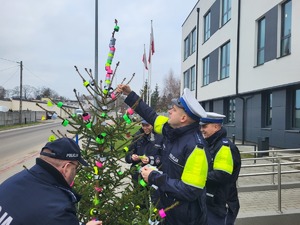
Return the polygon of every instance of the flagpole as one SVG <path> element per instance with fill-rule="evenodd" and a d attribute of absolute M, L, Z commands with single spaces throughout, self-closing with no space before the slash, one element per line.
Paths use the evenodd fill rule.
<path fill-rule="evenodd" d="M 145 84 L 145 69 L 146 71 L 145 64 L 144 66 L 145 61 L 144 57 L 146 57 L 145 54 L 145 45 L 144 43 L 144 47 L 143 60 L 143 77 L 142 90 L 146 91 L 144 90 Z M 145 101 L 145 97 L 144 96 L 145 96 L 143 93 L 142 97 L 143 96 L 143 101 Z"/>
<path fill-rule="evenodd" d="M 154 44 L 153 27 L 153 22 L 151 19 L 151 25 L 150 42 L 149 56 L 148 63 L 149 61 L 148 76 L 148 105 L 151 106 L 151 98 L 150 100 L 151 96 L 150 92 L 151 90 L 151 84 L 152 68 L 152 62 L 151 57 L 154 53 L 155 49 L 154 51 Z"/>
<path fill-rule="evenodd" d="M 152 60 L 150 64 L 149 62 L 148 75 L 148 105 L 151 106 L 151 98 L 150 100 L 151 94 L 150 95 L 151 88 L 151 79 L 152 65 Z"/>

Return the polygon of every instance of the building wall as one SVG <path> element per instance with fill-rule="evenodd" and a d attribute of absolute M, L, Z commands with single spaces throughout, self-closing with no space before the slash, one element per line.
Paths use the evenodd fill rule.
<path fill-rule="evenodd" d="M 216 18 L 213 14 L 220 14 L 221 7 L 220 0 L 214 1 L 198 1 L 197 5 L 200 9 L 200 27 L 199 32 L 200 36 L 199 45 L 199 54 L 198 63 L 199 67 L 198 74 L 198 87 L 202 87 L 198 89 L 198 101 L 204 101 L 208 100 L 212 98 L 219 98 L 225 96 L 230 96 L 235 94 L 236 67 L 232 66 L 230 68 L 230 77 L 226 79 L 220 80 L 219 74 L 220 68 L 218 61 L 211 61 L 211 67 L 214 68 L 212 76 L 217 77 L 218 79 L 206 86 L 203 86 L 203 68 L 202 64 L 203 59 L 209 55 L 213 57 L 217 54 L 217 59 L 220 60 L 220 47 L 227 42 L 230 41 L 231 44 L 230 49 L 230 62 L 232 63 L 236 61 L 236 52 L 237 32 L 237 14 L 232 12 L 232 18 L 227 23 L 222 26 L 220 26 L 216 32 L 212 32 L 211 36 L 208 40 L 204 42 L 204 38 L 203 34 L 204 28 L 204 17 L 210 9 L 212 14 L 211 17 L 212 22 L 216 27 L 215 23 L 220 24 L 220 17 Z M 237 10 L 237 6 L 236 1 L 232 1 L 232 11 Z"/>
<path fill-rule="evenodd" d="M 288 113 L 287 108 L 287 102 L 283 100 L 286 98 L 287 91 L 286 87 L 281 89 L 275 90 L 273 92 L 273 122 L 271 127 L 267 128 L 262 127 L 262 116 L 263 118 L 261 107 L 262 109 L 262 95 L 258 92 L 252 95 L 246 95 L 242 97 L 245 98 L 246 111 L 245 119 L 246 117 L 245 126 L 245 142 L 257 143 L 259 138 L 265 139 L 264 138 L 268 137 L 269 139 L 270 146 L 281 148 L 300 148 L 300 135 L 298 130 L 287 129 L 289 122 L 285 119 Z M 237 99 L 236 104 L 236 120 L 234 124 L 225 124 L 224 126 L 227 130 L 229 138 L 235 135 L 236 139 L 242 140 L 243 114 L 243 99 Z M 215 111 L 222 112 L 223 104 L 222 100 L 214 101 L 215 105 L 214 104 Z"/>
<path fill-rule="evenodd" d="M 282 0 L 270 0 L 264 1 L 255 0 L 251 1 L 242 1 L 241 8 L 240 46 L 239 87 L 239 93 L 245 93 L 284 85 L 299 82 L 299 65 L 300 49 L 299 42 L 300 38 L 299 19 L 300 1 L 294 0 L 292 2 L 292 25 L 291 48 L 291 54 L 280 58 L 280 48 L 279 46 L 280 40 L 281 12 L 279 4 L 283 2 Z M 270 52 L 271 49 L 277 49 L 276 57 L 260 66 L 256 66 L 256 59 L 257 27 L 256 21 L 266 15 L 267 40 L 266 45 L 266 52 Z M 277 36 L 267 34 L 273 32 L 277 28 Z M 277 42 L 277 46 L 275 42 L 270 37 L 276 38 Z"/>
<path fill-rule="evenodd" d="M 63 118 L 65 118 L 69 116 L 64 110 L 58 107 L 57 106 L 57 105 L 48 106 L 47 103 L 48 102 L 41 102 L 29 101 L 23 100 L 22 103 L 22 111 L 34 111 L 38 112 L 43 110 L 46 117 L 46 111 L 54 112 Z M 19 111 L 20 107 L 20 102 L 21 101 L 12 99 L 7 101 L 0 100 L 0 106 L 5 106 L 11 111 Z M 65 106 L 65 110 L 71 113 L 71 114 L 74 113 L 75 109 L 75 107 L 73 107 Z M 40 107 L 36 104 L 38 103 L 41 107 Z"/>
<path fill-rule="evenodd" d="M 270 146 L 285 148 L 300 148 L 300 129 L 293 128 L 291 119 L 293 99 L 291 93 L 295 88 L 300 89 L 300 65 L 299 61 L 300 55 L 300 13 L 300 1 L 292 0 L 292 20 L 291 53 L 280 58 L 281 20 L 281 4 L 286 1 L 280 0 L 270 0 L 232 1 L 231 12 L 231 19 L 225 24 L 216 29 L 216 20 L 211 23 L 211 37 L 204 43 L 204 17 L 209 10 L 218 21 L 217 13 L 221 14 L 222 0 L 202 0 L 197 2 L 194 8 L 184 23 L 182 29 L 182 43 L 191 29 L 197 25 L 197 8 L 201 9 L 199 15 L 200 20 L 198 46 L 198 65 L 197 100 L 209 111 L 214 111 L 226 115 L 226 110 L 228 99 L 235 99 L 235 122 L 223 124 L 227 129 L 229 137 L 233 135 L 238 139 L 248 142 L 258 143 L 258 138 L 269 138 Z M 264 17 L 266 22 L 265 60 L 262 65 L 257 65 L 258 20 Z M 220 80 L 220 46 L 230 40 L 230 72 L 228 78 Z M 266 103 L 264 99 L 266 92 L 272 93 L 272 122 L 270 126 L 264 125 Z M 210 81 L 208 85 L 203 85 L 203 60 L 207 55 L 211 56 L 210 69 Z M 191 66 L 196 64 L 196 52 L 182 62 L 182 74 Z M 238 18 L 239 1 L 240 3 L 240 22 Z M 184 45 L 181 50 L 184 54 Z"/>
<path fill-rule="evenodd" d="M 20 115 L 18 111 L 12 111 L 14 112 L 8 111 L 10 112 L 0 112 L 0 126 L 4 126 L 18 124 L 20 123 Z M 26 111 L 28 110 L 22 112 L 22 114 L 21 123 L 24 124 L 28 123 L 37 122 L 41 121 L 44 116 L 45 118 L 45 112 L 41 111 L 37 112 L 38 111 Z"/>

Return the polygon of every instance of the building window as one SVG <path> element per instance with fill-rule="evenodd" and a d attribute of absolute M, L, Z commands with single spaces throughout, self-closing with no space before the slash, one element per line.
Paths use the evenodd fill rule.
<path fill-rule="evenodd" d="M 209 111 L 212 112 L 214 111 L 213 105 L 213 101 L 209 101 Z"/>
<path fill-rule="evenodd" d="M 195 27 L 191 33 L 189 33 L 189 34 L 185 40 L 184 41 L 184 60 L 188 58 L 191 54 L 195 52 L 196 48 L 196 43 L 197 39 L 196 34 L 196 29 Z"/>
<path fill-rule="evenodd" d="M 258 21 L 258 31 L 257 54 L 257 65 L 260 65 L 264 63 L 265 59 L 265 26 L 265 18 L 263 18 Z"/>
<path fill-rule="evenodd" d="M 235 111 L 236 113 L 235 99 L 225 99 L 224 104 L 224 110 L 226 118 L 225 119 L 225 123 L 235 123 Z"/>
<path fill-rule="evenodd" d="M 221 49 L 221 65 L 220 78 L 223 79 L 229 77 L 230 65 L 230 42 L 228 42 L 228 43 L 222 46 Z"/>
<path fill-rule="evenodd" d="M 203 60 L 203 84 L 204 86 L 209 84 L 209 68 L 210 60 L 209 56 L 204 59 Z"/>
<path fill-rule="evenodd" d="M 263 120 L 263 127 L 270 127 L 272 124 L 272 93 L 267 93 L 263 95 L 262 103 L 263 115 L 264 116 L 262 122 Z"/>
<path fill-rule="evenodd" d="M 196 81 L 195 66 L 192 66 L 191 68 L 184 72 L 184 88 L 188 88 L 192 91 L 195 90 L 196 85 Z"/>
<path fill-rule="evenodd" d="M 227 21 L 231 19 L 231 0 L 222 0 L 222 24 L 223 26 L 226 22 L 227 24 Z"/>
<path fill-rule="evenodd" d="M 189 88 L 190 78 L 190 70 L 188 70 L 184 72 L 184 88 Z"/>
<path fill-rule="evenodd" d="M 211 20 L 211 14 L 209 11 L 204 17 L 204 41 L 208 40 L 210 37 Z"/>
<path fill-rule="evenodd" d="M 287 55 L 291 53 L 291 21 L 292 5 L 292 1 L 290 0 L 282 4 L 282 13 L 281 20 L 282 18 L 281 37 L 281 56 L 283 56 Z"/>
<path fill-rule="evenodd" d="M 194 66 L 190 68 L 191 80 L 191 85 L 190 89 L 191 91 L 195 90 L 196 86 L 196 79 L 195 66 Z"/>
<path fill-rule="evenodd" d="M 188 58 L 189 54 L 189 37 L 187 37 L 184 41 L 184 60 Z"/>
<path fill-rule="evenodd" d="M 298 89 L 294 91 L 293 105 L 293 109 L 292 112 L 293 112 L 292 117 L 293 121 L 292 119 L 292 127 L 294 128 L 298 128 L 299 130 L 300 126 L 300 89 Z"/>
<path fill-rule="evenodd" d="M 191 53 L 194 53 L 196 50 L 197 38 L 196 33 L 196 29 L 194 29 L 191 33 Z"/>

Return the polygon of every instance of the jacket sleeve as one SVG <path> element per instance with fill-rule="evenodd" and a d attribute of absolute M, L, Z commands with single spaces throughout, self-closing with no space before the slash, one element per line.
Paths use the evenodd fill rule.
<path fill-rule="evenodd" d="M 137 113 L 149 123 L 152 125 L 154 125 L 155 120 L 158 115 L 157 114 L 154 110 L 150 107 L 133 91 L 126 97 L 125 102 L 128 106 L 133 107 L 134 111 Z"/>
<path fill-rule="evenodd" d="M 156 171 L 151 172 L 148 180 L 150 185 L 153 184 L 159 187 L 160 191 L 165 192 L 168 196 L 173 197 L 179 200 L 190 201 L 194 201 L 203 193 L 207 177 L 208 165 L 207 157 L 204 149 L 196 147 L 190 150 L 191 154 L 188 155 L 183 171 L 182 175 L 180 179 L 173 179 L 168 176 L 168 174 L 162 174 Z"/>
<path fill-rule="evenodd" d="M 224 184 L 229 182 L 231 177 L 231 175 L 223 171 L 217 170 L 213 170 L 208 173 L 208 182 L 210 182 L 211 184 L 211 182 L 220 184 Z"/>
<path fill-rule="evenodd" d="M 231 182 L 231 178 L 234 172 L 234 170 L 236 166 L 235 153 L 235 149 L 233 149 L 233 146 L 228 146 L 222 145 L 220 149 L 218 151 L 214 159 L 213 164 L 213 168 L 209 173 L 208 178 L 208 182 L 218 183 L 219 184 L 223 184 Z"/>
<path fill-rule="evenodd" d="M 128 163 L 132 163 L 132 154 L 134 153 L 130 152 L 128 153 L 127 153 L 125 157 L 125 161 Z"/>
<path fill-rule="evenodd" d="M 45 220 L 44 221 L 40 221 L 42 225 L 43 224 L 48 225 L 54 225 L 52 224 L 59 225 L 63 225 L 67 224 L 74 225 L 78 225 L 79 223 L 79 221 L 76 215 L 75 207 L 73 205 L 71 206 L 62 208 L 57 205 L 56 211 L 49 214 L 49 217 L 45 218 Z M 55 212 L 55 216 L 54 214 Z"/>
<path fill-rule="evenodd" d="M 132 155 L 135 154 L 136 154 L 137 150 L 137 144 L 138 138 L 135 136 L 129 147 L 129 151 L 125 156 L 125 161 L 128 163 L 133 163 L 132 159 Z"/>
<path fill-rule="evenodd" d="M 149 164 L 153 166 L 160 167 L 161 163 L 161 154 L 163 143 L 163 136 L 161 135 L 155 134 L 155 140 L 153 153 L 149 156 L 150 161 Z"/>

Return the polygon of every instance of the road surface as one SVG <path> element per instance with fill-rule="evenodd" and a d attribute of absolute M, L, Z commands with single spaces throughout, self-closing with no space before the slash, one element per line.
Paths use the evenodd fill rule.
<path fill-rule="evenodd" d="M 35 162 L 35 158 L 38 156 L 41 149 L 48 141 L 49 136 L 52 134 L 51 130 L 57 133 L 57 130 L 64 134 L 67 134 L 66 128 L 62 126 L 59 121 L 53 121 L 34 126 L 33 126 L 3 131 L 0 132 L 0 184 L 8 177 L 14 174 L 23 169 L 23 164 L 27 167 L 31 167 Z M 73 135 L 68 134 L 69 138 Z"/>

